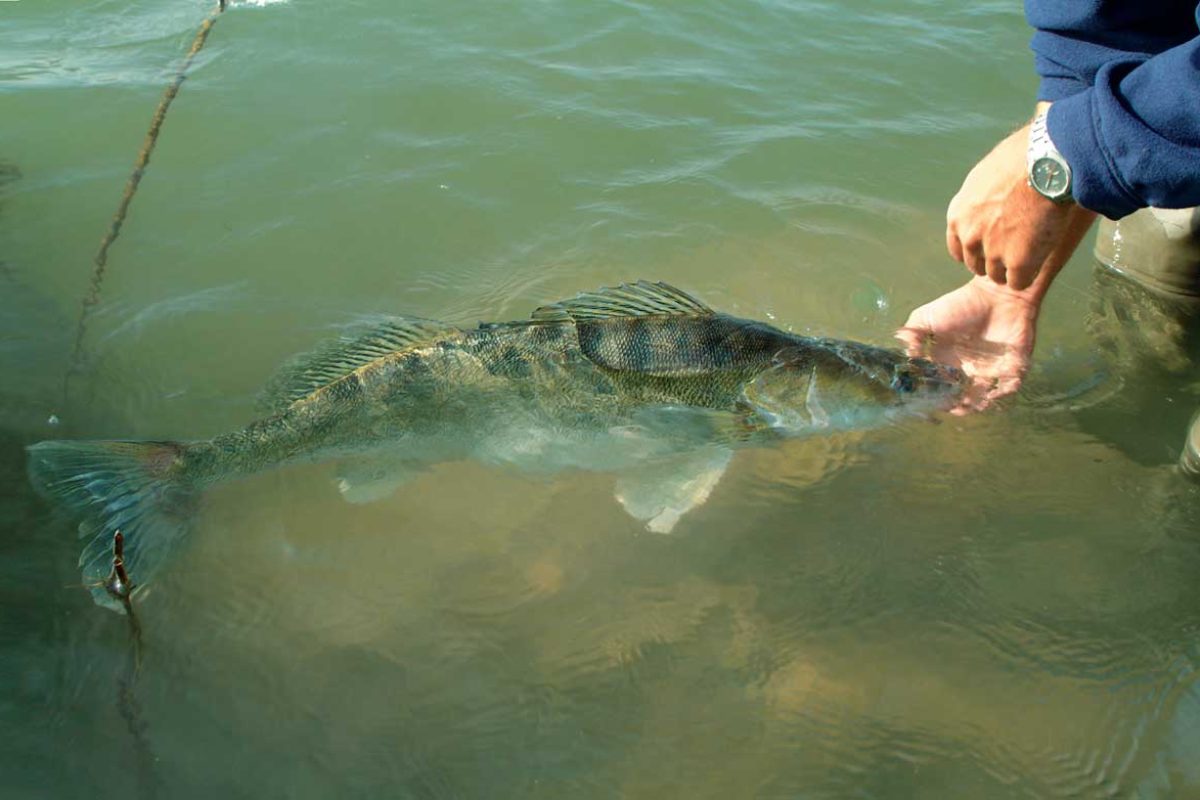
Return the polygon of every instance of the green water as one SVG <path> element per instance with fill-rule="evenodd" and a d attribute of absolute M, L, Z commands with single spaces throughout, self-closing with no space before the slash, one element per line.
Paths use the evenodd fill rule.
<path fill-rule="evenodd" d="M 538 304 L 627 279 L 669 280 L 722 309 L 801 330 L 886 344 L 909 310 L 965 279 L 941 243 L 945 203 L 972 162 L 1030 111 L 1034 82 L 1019 4 L 1008 2 L 613 2 L 233 4 L 218 22 L 178 98 L 116 247 L 86 334 L 87 366 L 61 397 L 80 299 L 155 103 L 212 2 L 22 0 L 0 5 L 0 260 L 0 777 L 5 797 L 818 798 L 1190 797 L 1200 795 L 1200 542 L 1196 495 L 1170 471 L 1200 387 L 1195 371 L 1138 356 L 1149 317 L 1098 323 L 1088 257 L 1082 253 L 1064 274 L 1045 312 L 1035 373 L 1020 400 L 996 412 L 740 452 L 710 500 L 667 537 L 647 533 L 612 500 L 613 475 L 574 472 L 544 478 L 472 463 L 447 463 L 376 504 L 351 506 L 339 499 L 329 465 L 298 466 L 220 488 L 205 499 L 189 544 L 139 603 L 144 645 L 132 736 L 118 690 L 128 652 L 126 624 L 79 589 L 72 524 L 53 517 L 25 486 L 22 445 L 52 437 L 203 438 L 247 423 L 260 387 L 279 363 L 366 314 L 407 312 L 461 323 L 522 317 Z"/>

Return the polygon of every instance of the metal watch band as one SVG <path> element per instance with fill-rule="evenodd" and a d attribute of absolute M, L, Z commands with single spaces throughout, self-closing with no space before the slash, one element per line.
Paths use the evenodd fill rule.
<path fill-rule="evenodd" d="M 1030 127 L 1027 151 L 1027 176 L 1030 186 L 1040 194 L 1055 202 L 1061 203 L 1072 202 L 1072 174 L 1068 164 L 1051 139 L 1047 127 L 1047 111 L 1042 111 L 1036 115 Z M 1057 191 L 1051 191 L 1039 181 L 1038 169 L 1050 169 L 1059 173 L 1060 179 L 1065 175 L 1065 184 Z"/>

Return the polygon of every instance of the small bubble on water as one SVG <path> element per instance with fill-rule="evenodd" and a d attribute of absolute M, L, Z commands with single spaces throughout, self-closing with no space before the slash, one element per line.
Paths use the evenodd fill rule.
<path fill-rule="evenodd" d="M 860 311 L 873 313 L 886 312 L 890 307 L 890 302 L 885 291 L 879 285 L 872 281 L 867 281 L 865 285 L 861 286 L 851 294 L 851 300 L 852 306 Z"/>

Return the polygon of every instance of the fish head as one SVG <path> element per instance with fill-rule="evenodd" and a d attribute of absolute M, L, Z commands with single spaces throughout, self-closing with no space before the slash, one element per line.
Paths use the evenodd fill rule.
<path fill-rule="evenodd" d="M 965 380 L 961 370 L 923 358 L 912 358 L 894 350 L 832 340 L 812 340 L 804 346 L 785 349 L 777 353 L 771 364 L 743 387 L 742 402 L 768 426 L 785 435 L 796 435 L 823 429 L 852 429 L 878 426 L 903 415 L 924 413 L 949 408 L 965 389 Z"/>
<path fill-rule="evenodd" d="M 888 388 L 895 394 L 898 405 L 922 404 L 932 407 L 947 407 L 957 400 L 965 390 L 967 383 L 965 375 L 960 369 L 921 357 L 907 357 L 896 353 L 900 357 L 892 366 Z"/>

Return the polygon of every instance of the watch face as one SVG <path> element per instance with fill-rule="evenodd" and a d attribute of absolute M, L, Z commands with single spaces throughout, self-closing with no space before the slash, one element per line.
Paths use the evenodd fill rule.
<path fill-rule="evenodd" d="M 1066 194 L 1069 188 L 1070 176 L 1063 164 L 1050 157 L 1043 157 L 1036 160 L 1033 165 L 1030 174 L 1031 182 L 1038 191 L 1047 197 L 1054 198 L 1060 197 Z"/>

